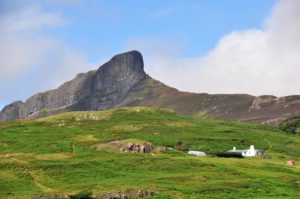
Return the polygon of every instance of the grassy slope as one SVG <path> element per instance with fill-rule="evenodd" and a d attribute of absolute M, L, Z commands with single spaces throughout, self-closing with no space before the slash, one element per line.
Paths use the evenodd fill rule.
<path fill-rule="evenodd" d="M 27 196 L 45 193 L 74 193 L 82 191 L 91 191 L 95 194 L 115 190 L 138 189 L 151 189 L 160 192 L 160 198 L 256 198 L 300 198 L 300 166 L 289 167 L 285 165 L 287 159 L 291 158 L 296 159 L 300 154 L 300 137 L 288 135 L 276 129 L 254 124 L 238 122 L 219 121 L 179 116 L 171 112 L 163 110 L 146 108 L 124 108 L 115 110 L 99 112 L 78 112 L 66 113 L 44 119 L 19 121 L 0 124 L 0 198 L 15 196 Z M 97 146 L 111 141 L 130 139 L 146 140 L 157 146 L 166 146 L 173 147 L 176 142 L 180 140 L 193 150 L 202 150 L 211 154 L 226 151 L 234 146 L 238 148 L 245 148 L 252 144 L 267 151 L 272 157 L 271 159 L 256 158 L 236 159 L 229 159 L 210 157 L 192 157 L 179 152 L 157 153 L 155 157 L 150 154 L 129 154 L 106 150 L 102 151 L 96 150 Z"/>

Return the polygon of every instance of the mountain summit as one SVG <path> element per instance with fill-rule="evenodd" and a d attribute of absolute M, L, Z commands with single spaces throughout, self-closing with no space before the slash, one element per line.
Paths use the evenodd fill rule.
<path fill-rule="evenodd" d="M 248 95 L 234 94 L 211 95 L 204 93 L 197 94 L 195 93 L 181 92 L 147 76 L 144 70 L 144 65 L 141 53 L 137 51 L 132 51 L 114 56 L 111 60 L 99 67 L 99 70 L 79 74 L 72 80 L 65 83 L 56 89 L 34 95 L 24 102 L 18 101 L 7 106 L 0 112 L 0 121 L 9 121 L 31 117 L 39 117 L 56 114 L 60 112 L 92 110 L 102 110 L 127 106 L 141 106 L 158 107 L 171 109 L 181 114 L 222 119 L 250 121 L 268 124 L 275 124 L 288 118 L 300 115 L 300 96 L 290 96 L 277 98 L 273 96 L 262 96 L 256 97 Z"/>

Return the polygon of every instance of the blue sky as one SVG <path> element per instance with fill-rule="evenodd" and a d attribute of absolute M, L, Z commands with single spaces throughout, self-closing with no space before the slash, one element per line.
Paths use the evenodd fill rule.
<path fill-rule="evenodd" d="M 87 1 L 70 4 L 51 4 L 44 2 L 42 5 L 45 10 L 59 12 L 68 20 L 68 24 L 64 27 L 47 30 L 47 34 L 57 37 L 62 39 L 74 48 L 80 51 L 86 52 L 90 61 L 96 62 L 103 56 L 110 56 L 123 51 L 123 45 L 131 39 L 137 38 L 158 37 L 171 43 L 181 42 L 184 46 L 184 55 L 191 56 L 202 54 L 211 49 L 216 43 L 220 37 L 233 30 L 250 28 L 255 27 L 260 27 L 264 18 L 268 15 L 271 9 L 274 4 L 275 0 L 229 0 L 225 1 L 207 0 L 188 0 L 190 1 L 167 0 L 162 1 L 156 0 L 151 0 L 141 1 L 137 0 L 119 1 L 110 1 Z"/>
<path fill-rule="evenodd" d="M 188 70 L 193 74 L 202 74 L 209 73 L 205 67 L 215 64 L 209 57 L 218 54 L 218 50 L 225 46 L 227 40 L 234 39 L 233 43 L 244 36 L 253 38 L 264 33 L 274 35 L 272 31 L 278 21 L 276 13 L 285 12 L 283 2 L 296 2 L 296 0 L 228 0 L 224 1 L 216 0 L 146 0 L 142 1 L 138 0 L 89 0 L 85 1 L 75 0 L 46 0 L 36 1 L 0 0 L 0 41 L 4 42 L 1 49 L 2 55 L 0 59 L 1 84 L 0 109 L 3 105 L 19 99 L 24 100 L 36 92 L 43 91 L 56 87 L 65 81 L 70 79 L 77 73 L 95 69 L 115 54 L 134 49 L 140 50 L 143 54 L 145 59 L 146 70 L 151 76 L 179 89 L 196 92 L 223 93 L 247 93 L 258 95 L 263 93 L 280 95 L 297 93 L 299 91 L 277 92 L 271 88 L 260 90 L 254 85 L 252 90 L 248 90 L 249 84 L 245 82 L 238 86 L 240 80 L 236 79 L 227 88 L 221 87 L 209 87 L 215 82 L 207 82 L 207 86 L 202 82 L 196 82 L 198 76 L 189 77 Z M 224 60 L 224 67 L 227 71 L 226 66 L 235 65 Z M 254 49 L 259 47 L 251 47 L 253 42 L 248 42 L 247 47 Z M 187 73 L 183 77 L 179 76 L 183 71 Z M 238 71 L 242 68 L 233 69 L 229 70 Z M 195 79 L 189 83 L 188 79 Z M 223 59 L 213 58 L 219 60 Z"/>

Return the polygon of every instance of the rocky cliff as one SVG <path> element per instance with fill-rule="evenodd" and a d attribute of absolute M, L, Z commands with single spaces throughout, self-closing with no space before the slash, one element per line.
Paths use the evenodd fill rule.
<path fill-rule="evenodd" d="M 9 121 L 29 117 L 37 117 L 41 116 L 69 110 L 101 110 L 111 108 L 120 102 L 133 86 L 146 77 L 143 67 L 144 67 L 142 55 L 136 51 L 131 51 L 114 57 L 109 61 L 103 65 L 96 71 L 91 71 L 87 73 L 78 74 L 74 79 L 63 84 L 57 89 L 48 91 L 43 93 L 39 93 L 31 97 L 25 102 L 18 101 L 6 106 L 1 112 L 0 117 L 0 121 Z"/>
<path fill-rule="evenodd" d="M 18 101 L 7 106 L 0 112 L 0 121 L 8 121 L 30 117 L 39 117 L 67 111 L 94 110 L 101 110 L 126 106 L 144 106 L 166 108 L 171 109 L 181 114 L 230 120 L 235 120 L 250 121 L 267 124 L 276 124 L 288 118 L 300 115 L 300 96 L 290 96 L 277 98 L 273 96 L 261 96 L 257 97 L 243 94 L 225 95 L 212 95 L 204 93 L 197 94 L 195 93 L 181 92 L 147 76 L 144 71 L 144 67 L 142 55 L 136 51 L 132 51 L 115 56 L 96 71 L 91 71 L 87 73 L 79 74 L 72 80 L 65 83 L 57 89 L 37 94 L 31 97 L 25 102 Z"/>

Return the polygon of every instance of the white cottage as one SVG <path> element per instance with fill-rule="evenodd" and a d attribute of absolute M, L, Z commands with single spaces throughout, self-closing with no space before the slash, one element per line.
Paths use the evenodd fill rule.
<path fill-rule="evenodd" d="M 251 157 L 260 155 L 264 153 L 264 151 L 262 150 L 255 149 L 254 145 L 251 145 L 249 149 L 241 150 L 235 148 L 237 147 L 233 147 L 233 149 L 228 151 L 230 153 L 240 153 L 242 156 L 247 157 Z"/>

